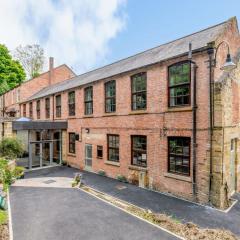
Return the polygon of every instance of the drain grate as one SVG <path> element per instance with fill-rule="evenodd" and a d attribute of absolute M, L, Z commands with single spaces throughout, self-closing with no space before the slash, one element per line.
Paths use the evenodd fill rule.
<path fill-rule="evenodd" d="M 118 185 L 115 187 L 119 190 L 122 190 L 128 188 L 126 186 L 122 185 Z"/>
<path fill-rule="evenodd" d="M 55 182 L 57 181 L 53 180 L 49 179 L 51 180 L 43 181 L 43 183 L 48 184 L 50 184 Z"/>

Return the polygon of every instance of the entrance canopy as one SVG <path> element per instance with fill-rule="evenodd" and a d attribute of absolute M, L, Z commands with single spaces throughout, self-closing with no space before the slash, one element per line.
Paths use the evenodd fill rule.
<path fill-rule="evenodd" d="M 23 130 L 40 130 L 38 129 L 45 130 L 63 130 L 67 129 L 68 123 L 67 125 L 67 121 L 13 121 L 12 124 L 12 129 L 16 131 Z"/>

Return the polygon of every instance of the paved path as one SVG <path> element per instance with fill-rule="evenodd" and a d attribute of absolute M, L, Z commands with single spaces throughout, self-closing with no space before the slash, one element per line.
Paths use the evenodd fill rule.
<path fill-rule="evenodd" d="M 199 205 L 162 194 L 143 189 L 130 184 L 119 183 L 119 181 L 87 172 L 83 172 L 83 181 L 88 185 L 98 190 L 106 193 L 141 207 L 149 209 L 155 212 L 164 213 L 171 215 L 185 222 L 192 222 L 197 224 L 202 227 L 211 228 L 224 228 L 230 230 L 237 235 L 240 236 L 240 194 L 236 195 L 235 198 L 239 200 L 228 213 L 221 212 L 212 208 Z M 26 176 L 30 178 L 38 177 L 39 174 L 46 177 L 52 176 L 71 177 L 73 176 L 75 172 L 80 172 L 77 169 L 64 167 L 60 167 L 47 170 L 42 170 L 36 173 L 32 172 Z"/>
<path fill-rule="evenodd" d="M 172 240 L 179 239 L 172 235 L 158 228 L 120 210 L 80 190 L 68 187 L 68 177 L 61 178 L 62 176 L 55 177 L 51 175 L 41 177 L 38 172 L 30 185 L 30 177 L 31 173 L 25 181 L 21 181 L 10 188 L 10 201 L 13 225 L 13 240 L 74 240 L 78 239 L 95 240 L 144 240 L 148 239 L 157 240 Z M 61 185 L 64 182 L 63 178 L 66 180 L 64 189 Z M 62 175 L 71 173 L 66 171 Z M 39 187 L 33 187 L 34 183 Z"/>

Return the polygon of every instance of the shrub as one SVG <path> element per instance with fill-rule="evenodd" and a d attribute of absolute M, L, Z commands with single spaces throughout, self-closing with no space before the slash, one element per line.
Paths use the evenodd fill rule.
<path fill-rule="evenodd" d="M 106 172 L 104 170 L 100 170 L 99 169 L 98 174 L 102 176 L 106 176 Z"/>
<path fill-rule="evenodd" d="M 127 183 L 128 182 L 126 177 L 122 175 L 117 175 L 116 179 L 122 182 Z"/>
<path fill-rule="evenodd" d="M 10 160 L 18 158 L 17 157 L 17 156 L 21 156 L 24 152 L 23 146 L 22 144 L 18 139 L 14 138 L 4 138 L 0 143 L 0 156 Z"/>
<path fill-rule="evenodd" d="M 6 191 L 13 181 L 13 174 L 9 168 L 8 165 L 8 161 L 5 159 L 4 158 L 0 158 L 0 180 L 3 185 L 3 190 Z"/>
<path fill-rule="evenodd" d="M 13 171 L 13 176 L 17 179 L 19 179 L 23 177 L 24 176 L 24 172 L 25 168 L 20 166 L 16 166 L 14 170 Z"/>

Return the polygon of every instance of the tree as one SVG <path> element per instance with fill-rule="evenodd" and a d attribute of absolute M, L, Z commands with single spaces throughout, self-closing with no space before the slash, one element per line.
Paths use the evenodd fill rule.
<path fill-rule="evenodd" d="M 37 44 L 32 44 L 34 45 L 27 45 L 23 47 L 21 45 L 17 47 L 15 51 L 14 56 L 20 62 L 24 68 L 29 78 L 33 78 L 36 77 L 42 72 L 45 58 L 44 55 L 44 51 L 41 47 L 41 46 Z"/>
<path fill-rule="evenodd" d="M 19 61 L 13 59 L 9 51 L 5 45 L 0 44 L 0 94 L 2 94 L 7 91 L 15 87 L 25 80 L 26 76 L 26 75 L 23 68 L 19 62 Z"/>

